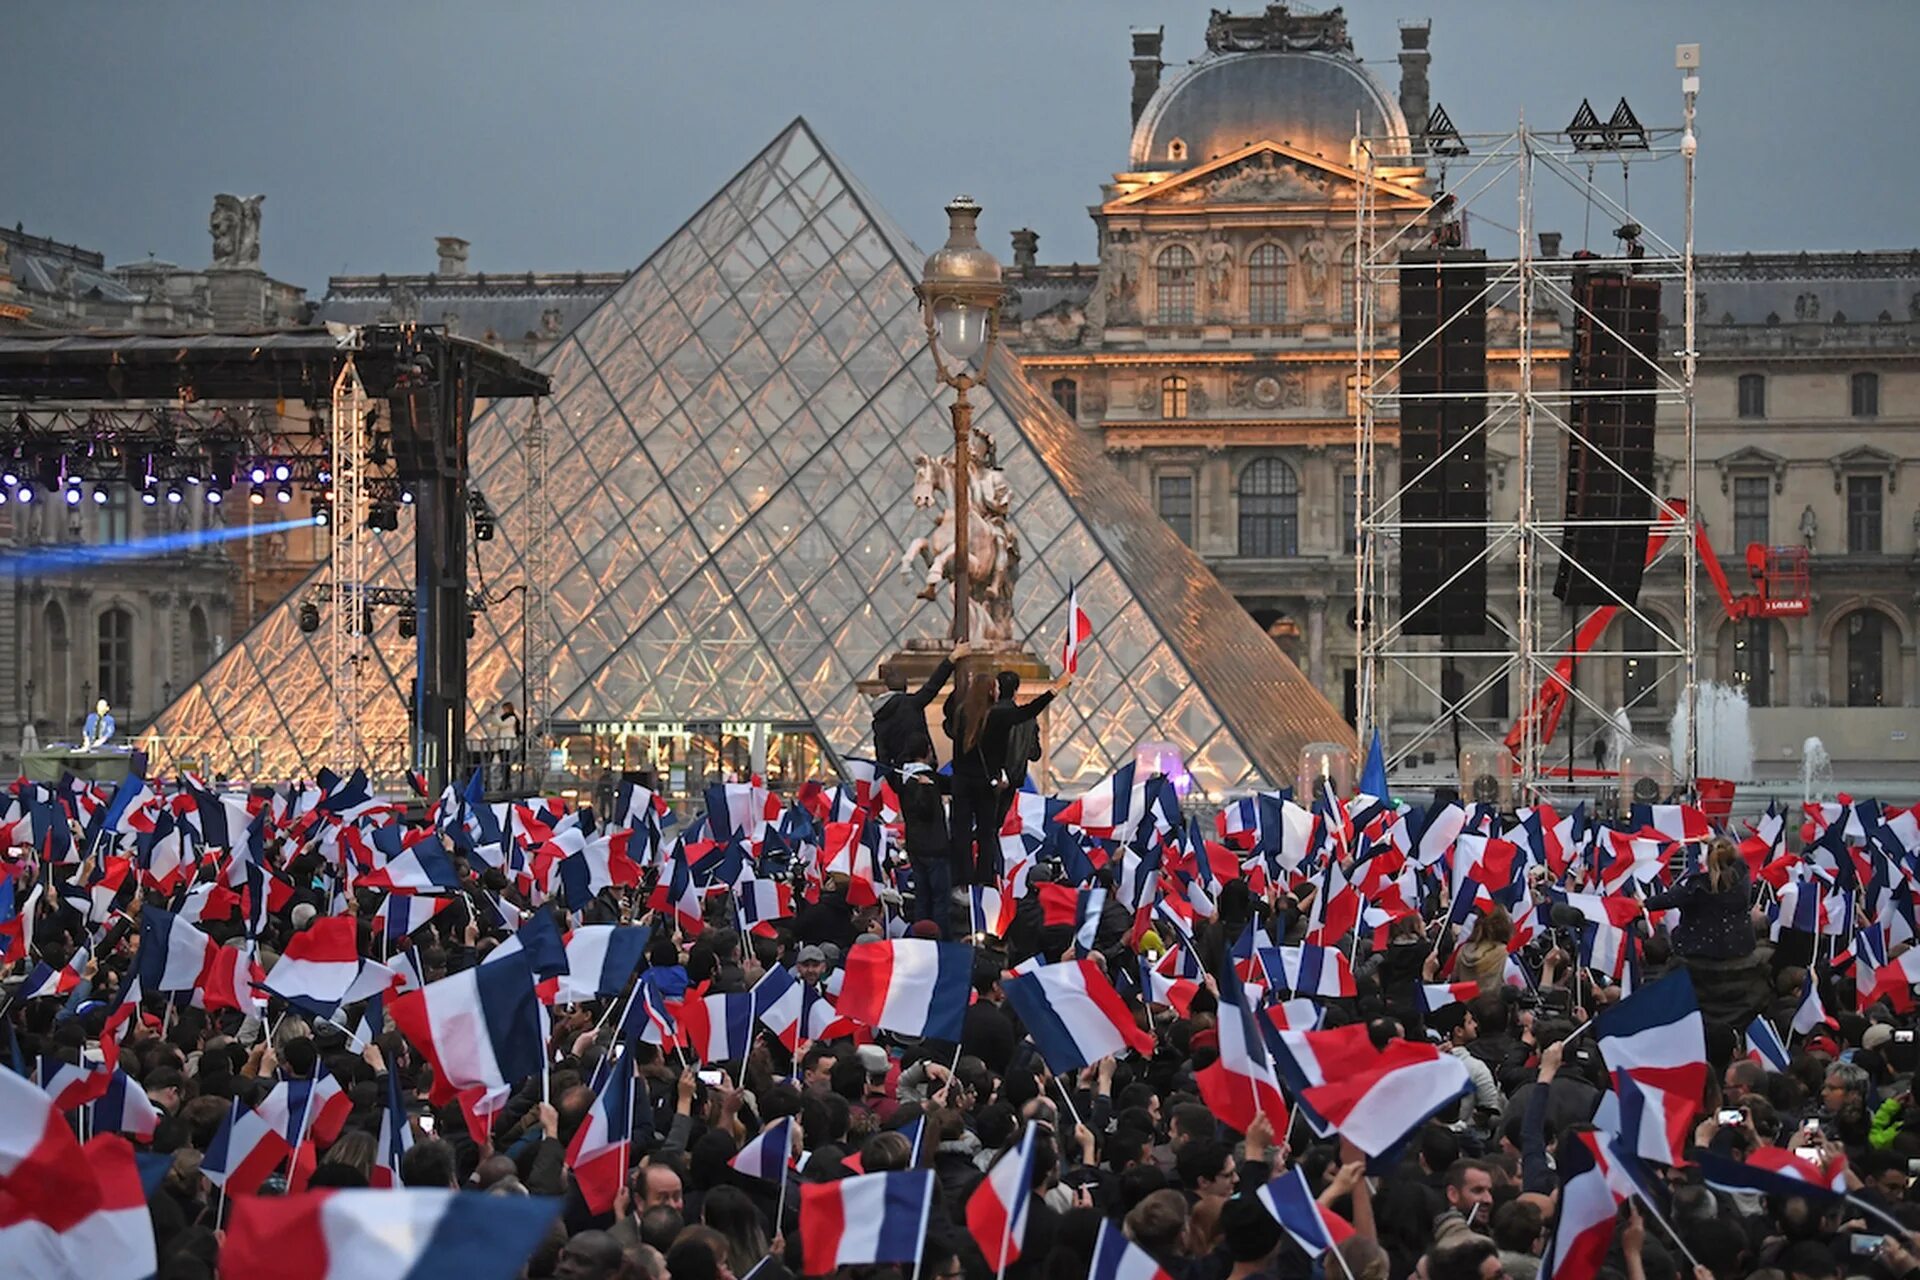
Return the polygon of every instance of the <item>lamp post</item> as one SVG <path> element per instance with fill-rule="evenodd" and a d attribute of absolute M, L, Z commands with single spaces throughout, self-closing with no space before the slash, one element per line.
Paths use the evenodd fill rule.
<path fill-rule="evenodd" d="M 984 379 L 1003 289 L 999 262 L 979 244 L 976 223 L 982 208 L 969 197 L 960 194 L 946 207 L 950 230 L 945 245 L 927 258 L 916 294 L 921 304 L 938 380 L 956 390 L 951 415 L 954 436 L 953 479 L 953 568 L 954 606 L 951 637 L 956 644 L 970 640 L 971 573 L 968 544 L 970 519 L 971 407 L 967 393 Z"/>

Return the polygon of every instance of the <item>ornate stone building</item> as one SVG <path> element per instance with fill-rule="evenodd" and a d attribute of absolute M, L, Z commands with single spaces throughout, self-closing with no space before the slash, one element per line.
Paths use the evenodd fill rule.
<path fill-rule="evenodd" d="M 1428 202 L 1434 179 L 1421 135 L 1431 112 L 1427 25 L 1403 25 L 1394 90 L 1356 56 L 1339 10 L 1309 14 L 1278 3 L 1251 17 L 1214 13 L 1201 59 L 1168 68 L 1159 30 L 1132 32 L 1133 130 L 1126 165 L 1102 186 L 1094 218 L 1096 264 L 1041 265 L 1034 234 L 1015 231 L 1006 327 L 1034 386 L 1057 401 L 1335 704 L 1353 713 L 1354 365 L 1352 252 L 1358 184 L 1372 181 L 1378 216 L 1404 219 Z M 1804 738 L 1822 736 L 1843 779 L 1911 778 L 1920 759 L 1920 667 L 1915 664 L 1920 521 L 1913 470 L 1920 452 L 1920 252 L 1704 256 L 1698 264 L 1702 350 L 1697 390 L 1701 512 L 1739 592 L 1747 590 L 1741 548 L 1753 541 L 1810 545 L 1814 608 L 1804 620 L 1733 626 L 1701 578 L 1702 677 L 1747 687 L 1760 777 L 1798 775 Z M 1669 716 L 1680 683 L 1648 661 L 1603 654 L 1650 647 L 1618 622 L 1580 676 L 1611 707 L 1654 685 L 1632 718 L 1649 732 Z M 1495 304 L 1488 317 L 1488 384 L 1513 386 L 1519 317 Z M 1566 368 L 1568 317 L 1544 311 L 1531 318 L 1537 382 Z M 1351 163 L 1355 120 L 1366 135 L 1407 139 L 1401 164 L 1362 174 Z M 1518 709 L 1519 688 L 1497 682 L 1468 710 L 1497 736 Z M 1678 625 L 1678 570 L 1651 573 L 1642 600 Z M 1488 494 L 1495 514 L 1512 506 L 1511 457 L 1489 447 Z M 1388 691 L 1398 723 L 1432 717 L 1432 695 L 1403 682 Z M 1657 479 L 1677 494 L 1681 444 L 1663 415 Z M 1496 566 L 1488 609 L 1494 630 L 1512 626 L 1515 600 Z M 1669 299 L 1662 350 L 1679 350 L 1677 299 Z M 1558 254 L 1560 236 L 1541 234 L 1539 253 Z M 1379 330 L 1395 340 L 1390 297 Z M 1463 660 L 1463 689 L 1480 681 Z"/>
<path fill-rule="evenodd" d="M 108 698 L 123 734 L 134 734 L 204 671 L 246 624 L 247 603 L 272 592 L 275 569 L 291 561 L 310 567 L 317 557 L 311 535 L 301 532 L 115 560 L 115 547 L 253 518 L 251 504 L 142 504 L 125 483 L 107 483 L 104 504 L 65 505 L 50 493 L 22 505 L 15 487 L 0 494 L 0 558 L 8 562 L 0 593 L 0 696 L 0 760 L 14 761 L 29 724 L 40 743 L 77 739 L 82 719 L 96 698 Z M 0 330 L 178 332 L 219 327 L 264 328 L 304 321 L 304 289 L 272 278 L 260 266 L 260 199 L 220 196 L 210 218 L 214 257 L 207 268 L 183 268 L 154 259 L 108 268 L 103 254 L 12 229 L 0 229 Z"/>

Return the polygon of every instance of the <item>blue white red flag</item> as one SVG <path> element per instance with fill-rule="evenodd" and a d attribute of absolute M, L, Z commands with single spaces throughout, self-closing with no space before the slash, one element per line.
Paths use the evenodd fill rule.
<path fill-rule="evenodd" d="M 1120 1226 L 1112 1220 L 1102 1219 L 1087 1280 L 1176 1280 L 1152 1256 L 1129 1240 Z"/>
<path fill-rule="evenodd" d="M 935 1175 L 929 1171 L 874 1173 L 830 1182 L 805 1184 L 801 1186 L 799 1215 L 803 1255 L 801 1275 L 824 1276 L 842 1267 L 894 1263 L 910 1264 L 919 1260 L 933 1197 Z"/>
<path fill-rule="evenodd" d="M 599 1214 L 611 1213 L 617 1193 L 624 1182 L 630 1154 L 634 1081 L 631 1042 L 616 1057 L 614 1068 L 574 1135 L 567 1149 L 566 1164 L 590 1213 Z"/>
<path fill-rule="evenodd" d="M 379 1276 L 394 1280 L 515 1280 L 558 1216 L 562 1201 L 551 1198 L 477 1196 L 440 1188 L 325 1190 L 280 1197 L 239 1197 L 232 1201 L 220 1257 L 221 1280 L 341 1280 L 353 1276 Z"/>
<path fill-rule="evenodd" d="M 1023 1250 L 1028 1208 L 1031 1204 L 1037 1127 L 1029 1122 L 1016 1145 L 1002 1152 L 967 1200 L 965 1215 L 969 1231 L 989 1266 L 1002 1275 L 1008 1265 L 1019 1260 Z"/>
<path fill-rule="evenodd" d="M 1146 1058 L 1152 1055 L 1155 1039 L 1135 1025 L 1132 1014 L 1110 981 L 1091 960 L 1075 960 L 1042 967 L 1002 980 L 1002 991 L 1031 1036 L 1051 1071 L 1061 1073 L 1081 1069 L 1128 1048 Z"/>
<path fill-rule="evenodd" d="M 1305 1181 L 1304 1173 L 1296 1167 L 1287 1174 L 1270 1180 L 1256 1193 L 1260 1201 L 1279 1224 L 1310 1258 L 1316 1258 L 1354 1234 L 1352 1226 L 1330 1210 L 1320 1205 Z"/>
<path fill-rule="evenodd" d="M 728 1161 L 730 1167 L 746 1175 L 760 1180 L 778 1183 L 784 1178 L 792 1150 L 793 1118 L 789 1116 L 772 1122 Z"/>
<path fill-rule="evenodd" d="M 1598 1274 L 1608 1252 L 1614 1232 L 1617 1212 L 1622 1199 L 1607 1174 L 1606 1158 L 1599 1148 L 1592 1131 L 1565 1134 L 1559 1145 L 1555 1169 L 1561 1185 L 1561 1206 L 1540 1267 L 1541 1280 L 1585 1280 Z"/>
<path fill-rule="evenodd" d="M 858 943 L 846 953 L 844 981 L 836 1003 L 840 1015 L 862 1024 L 895 1032 L 957 1042 L 971 995 L 973 949 L 965 944 L 916 939 Z"/>
<path fill-rule="evenodd" d="M 392 999 L 389 1010 L 397 1026 L 435 1065 L 433 1095 L 441 1104 L 461 1089 L 514 1086 L 542 1071 L 545 1059 L 545 1019 L 536 995 L 530 966 L 524 954 L 499 963 L 475 966 Z"/>
<path fill-rule="evenodd" d="M 1070 589 L 1067 605 L 1067 628 L 1061 655 L 1061 668 L 1068 675 L 1077 673 L 1079 656 L 1082 646 L 1093 636 L 1091 621 L 1080 607 L 1078 600 L 1078 583 L 1074 582 Z"/>

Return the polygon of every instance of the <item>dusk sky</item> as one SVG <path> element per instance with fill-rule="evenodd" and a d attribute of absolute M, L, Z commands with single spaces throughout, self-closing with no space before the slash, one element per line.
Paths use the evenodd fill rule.
<path fill-rule="evenodd" d="M 627 269 L 637 264 L 794 116 L 802 115 L 923 247 L 941 240 L 945 199 L 964 190 L 986 205 L 985 243 L 1005 259 L 1010 227 L 1039 230 L 1042 261 L 1090 260 L 1098 183 L 1126 164 L 1130 25 L 1165 25 L 1168 63 L 1199 57 L 1209 5 L 1161 0 L 983 0 L 961 5 L 875 0 L 541 3 L 332 0 L 319 4 L 16 1 L 7 8 L 11 113 L 0 220 L 103 252 L 111 265 L 154 255 L 190 266 L 208 262 L 207 215 L 215 192 L 265 193 L 262 266 L 320 296 L 329 274 L 431 271 L 435 234 L 470 238 L 474 271 Z M 1678 122 L 1677 42 L 1703 45 L 1699 218 L 1701 249 L 1905 249 L 1919 243 L 1920 176 L 1902 136 L 1920 56 L 1920 10 L 1909 0 L 1789 3 L 1784 0 L 1621 0 L 1579 6 L 1534 0 L 1360 1 L 1347 6 L 1357 50 L 1395 87 L 1398 19 L 1432 17 L 1433 93 L 1464 132 L 1566 124 L 1583 95 L 1605 116 L 1624 94 L 1647 124 Z M 1656 231 L 1679 233 L 1675 183 L 1665 176 L 1636 186 L 1634 207 Z M 1559 228 L 1579 247 L 1579 213 Z M 1618 165 L 1601 174 L 1618 196 Z"/>

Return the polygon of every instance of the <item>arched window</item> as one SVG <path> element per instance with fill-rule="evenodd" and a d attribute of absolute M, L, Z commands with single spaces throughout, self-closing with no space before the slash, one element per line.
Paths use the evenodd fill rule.
<path fill-rule="evenodd" d="M 1077 382 L 1068 376 L 1054 379 L 1050 386 L 1050 395 L 1068 417 L 1072 418 L 1077 417 Z"/>
<path fill-rule="evenodd" d="M 1188 381 L 1183 376 L 1171 375 L 1161 379 L 1161 412 L 1163 418 L 1173 419 L 1186 418 L 1188 410 Z"/>
<path fill-rule="evenodd" d="M 1659 705 L 1658 687 L 1661 679 L 1661 660 L 1650 653 L 1663 646 L 1657 632 L 1643 618 L 1630 614 L 1622 619 L 1620 649 L 1622 655 L 1622 705 L 1630 710 L 1650 711 Z"/>
<path fill-rule="evenodd" d="M 1879 409 L 1879 375 L 1873 372 L 1858 372 L 1851 375 L 1851 415 L 1858 418 L 1877 418 Z"/>
<path fill-rule="evenodd" d="M 1156 260 L 1157 312 L 1158 323 L 1165 325 L 1190 324 L 1194 322 L 1196 285 L 1193 255 L 1185 246 L 1172 245 L 1162 251 Z"/>
<path fill-rule="evenodd" d="M 193 669 L 191 678 L 197 679 L 209 669 L 213 660 L 211 631 L 205 610 L 197 604 L 190 609 L 189 624 L 190 652 Z"/>
<path fill-rule="evenodd" d="M 1775 631 L 1781 624 L 1768 619 L 1746 619 L 1727 623 L 1722 657 L 1727 682 L 1745 691 L 1750 706 L 1760 708 L 1774 706 L 1776 692 L 1784 692 L 1785 686 L 1781 676 L 1787 647 L 1784 641 L 1776 643 Z"/>
<path fill-rule="evenodd" d="M 1298 522 L 1299 488 L 1296 474 L 1288 464 L 1276 457 L 1262 457 L 1252 461 L 1241 471 L 1238 488 L 1238 554 L 1250 558 L 1287 558 L 1298 555 Z"/>
<path fill-rule="evenodd" d="M 1842 641 L 1845 650 L 1846 704 L 1851 707 L 1885 706 L 1887 699 L 1886 659 L 1889 648 L 1887 619 L 1878 610 L 1862 609 L 1847 616 L 1842 625 Z"/>
<path fill-rule="evenodd" d="M 1279 246 L 1268 243 L 1254 249 L 1248 260 L 1249 322 L 1253 324 L 1280 324 L 1286 321 L 1288 279 L 1286 258 Z"/>
<path fill-rule="evenodd" d="M 128 610 L 116 607 L 104 611 L 98 618 L 97 675 L 98 697 L 106 700 L 114 711 L 124 716 L 130 714 L 133 664 L 133 618 Z"/>

